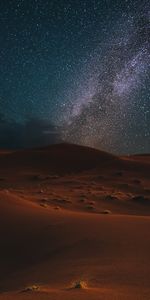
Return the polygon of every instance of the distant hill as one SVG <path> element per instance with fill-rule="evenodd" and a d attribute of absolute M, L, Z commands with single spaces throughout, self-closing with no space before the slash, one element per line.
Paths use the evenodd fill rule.
<path fill-rule="evenodd" d="M 7 168 L 25 168 L 23 167 L 29 168 L 42 169 L 51 171 L 64 172 L 74 172 L 93 169 L 101 166 L 120 159 L 115 156 L 103 151 L 97 150 L 93 148 L 71 144 L 61 143 L 63 144 L 58 144 L 52 145 L 42 148 L 19 150 L 6 153 L 2 152 L 0 156 L 0 165 Z"/>

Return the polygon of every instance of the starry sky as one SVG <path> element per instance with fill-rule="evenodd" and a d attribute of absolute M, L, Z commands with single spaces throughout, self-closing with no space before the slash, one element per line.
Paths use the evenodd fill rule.
<path fill-rule="evenodd" d="M 41 133 L 52 133 L 53 139 L 47 134 L 45 142 L 50 143 L 55 140 L 59 140 L 91 146 L 117 154 L 144 153 L 150 153 L 150 109 L 149 66 L 150 56 L 149 52 L 150 20 L 150 5 L 148 0 L 79 0 L 6 0 L 0 0 L 0 7 L 0 133 L 9 136 L 9 141 L 12 145 L 16 135 L 24 136 L 27 127 L 31 133 L 33 127 L 33 132 L 40 136 L 39 143 L 42 144 Z M 0 136 L 0 145 L 3 144 Z"/>

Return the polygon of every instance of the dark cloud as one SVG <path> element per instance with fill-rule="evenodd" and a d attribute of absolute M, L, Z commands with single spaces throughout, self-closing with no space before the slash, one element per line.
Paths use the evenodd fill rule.
<path fill-rule="evenodd" d="M 41 119 L 33 118 L 21 124 L 14 121 L 10 121 L 6 120 L 5 119 L 1 114 L 0 117 L 0 148 L 8 148 L 10 149 L 21 148 L 38 147 L 56 143 L 61 142 L 60 129 L 50 122 L 51 121 Z"/>

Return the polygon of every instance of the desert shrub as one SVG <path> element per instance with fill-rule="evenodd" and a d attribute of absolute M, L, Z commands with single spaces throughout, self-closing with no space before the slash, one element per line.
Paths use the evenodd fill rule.
<path fill-rule="evenodd" d="M 30 292 L 39 290 L 39 286 L 35 285 L 31 285 L 33 286 L 29 286 L 25 288 L 22 292 Z"/>
<path fill-rule="evenodd" d="M 79 280 L 80 281 L 76 281 L 72 283 L 71 288 L 74 289 L 86 289 L 87 287 L 87 283 L 85 281 Z"/>

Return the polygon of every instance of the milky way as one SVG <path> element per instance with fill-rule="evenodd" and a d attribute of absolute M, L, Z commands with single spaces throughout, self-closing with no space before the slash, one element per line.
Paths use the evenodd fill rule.
<path fill-rule="evenodd" d="M 66 115 L 66 110 L 64 113 L 66 121 L 64 125 L 64 137 L 69 141 L 99 148 L 114 152 L 124 152 L 128 151 L 133 153 L 138 145 L 142 149 L 142 145 L 140 145 L 140 138 L 141 140 L 138 121 L 141 127 L 146 126 L 144 134 L 147 138 L 147 150 L 149 145 L 149 137 L 148 124 L 150 120 L 149 111 L 144 102 L 146 82 L 148 78 L 148 70 L 150 59 L 148 45 L 148 32 L 149 16 L 145 10 L 132 16 L 126 15 L 119 20 L 112 30 L 108 39 L 105 43 L 100 43 L 99 47 L 93 51 L 92 56 L 86 61 L 87 65 L 85 69 L 85 83 L 79 88 L 77 98 L 73 99 L 72 104 Z M 137 119 L 137 114 L 134 112 L 140 109 L 141 120 Z M 129 133 L 130 129 L 132 133 L 130 137 Z M 87 89 L 83 87 L 87 84 Z"/>

